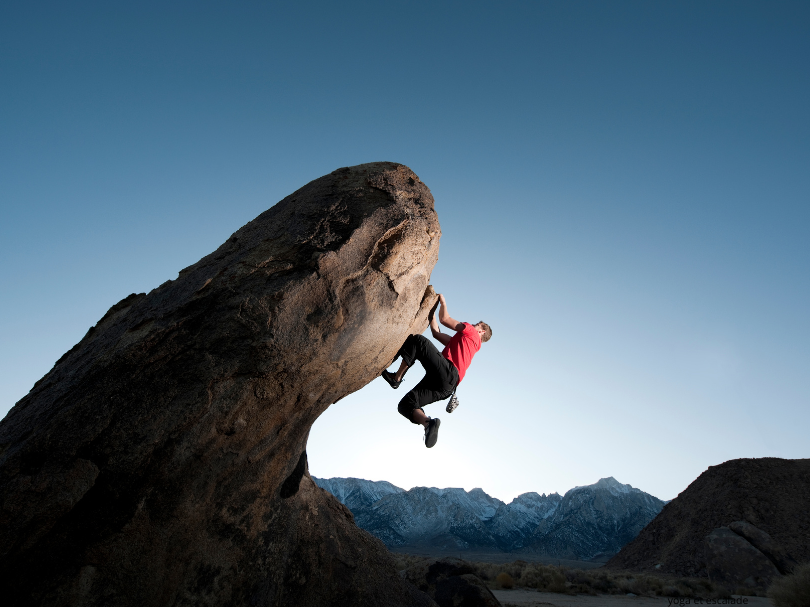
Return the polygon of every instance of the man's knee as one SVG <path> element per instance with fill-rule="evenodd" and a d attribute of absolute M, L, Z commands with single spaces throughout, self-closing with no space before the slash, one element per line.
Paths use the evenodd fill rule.
<path fill-rule="evenodd" d="M 419 334 L 413 334 L 408 337 L 414 342 L 417 347 L 423 347 L 426 343 L 430 343 L 429 339 L 423 335 Z"/>
<path fill-rule="evenodd" d="M 404 347 L 414 352 L 417 359 L 419 355 L 424 352 L 426 348 L 430 344 L 430 340 L 423 335 L 419 334 L 411 334 L 406 340 Z"/>
<path fill-rule="evenodd" d="M 410 399 L 406 397 L 401 400 L 398 405 L 398 412 L 405 417 L 410 420 L 412 411 L 417 407 Z"/>
<path fill-rule="evenodd" d="M 426 339 L 423 335 L 410 335 L 408 336 L 398 352 L 398 356 L 401 356 L 406 365 L 412 366 L 416 360 L 418 360 L 423 347 L 421 340 Z"/>

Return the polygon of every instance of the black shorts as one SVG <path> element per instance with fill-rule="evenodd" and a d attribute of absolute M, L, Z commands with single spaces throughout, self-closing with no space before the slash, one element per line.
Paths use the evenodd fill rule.
<path fill-rule="evenodd" d="M 459 380 L 458 371 L 454 364 L 442 356 L 432 342 L 427 338 L 421 335 L 409 335 L 398 354 L 409 367 L 417 360 L 421 363 L 426 373 L 424 378 L 410 391 L 403 397 L 398 406 L 398 411 L 411 422 L 413 410 L 419 409 L 428 404 L 450 397 L 457 386 Z"/>

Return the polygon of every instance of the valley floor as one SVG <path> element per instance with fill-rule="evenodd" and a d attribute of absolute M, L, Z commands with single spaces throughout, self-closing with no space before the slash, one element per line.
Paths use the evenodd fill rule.
<path fill-rule="evenodd" d="M 448 551 L 432 550 L 428 548 L 410 546 L 399 548 L 388 548 L 393 553 L 435 558 L 453 557 L 468 561 L 502 564 L 521 560 L 532 563 L 538 563 L 573 569 L 580 569 L 584 570 L 598 568 L 605 563 L 601 561 L 583 561 L 562 559 L 531 553 L 502 552 L 468 551 Z"/>
<path fill-rule="evenodd" d="M 612 595 L 600 595 L 596 596 L 580 595 L 569 595 L 521 589 L 509 590 L 497 589 L 491 591 L 504 607 L 538 607 L 542 606 L 567 607 L 680 607 L 684 605 L 701 605 L 693 599 L 677 599 L 662 597 L 651 597 Z M 751 607 L 773 607 L 773 603 L 768 598 L 760 597 L 742 597 L 744 606 Z M 720 604 L 722 599 L 717 599 Z"/>

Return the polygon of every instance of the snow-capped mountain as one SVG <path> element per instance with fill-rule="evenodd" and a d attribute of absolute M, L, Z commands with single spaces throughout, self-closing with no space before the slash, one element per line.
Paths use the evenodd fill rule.
<path fill-rule="evenodd" d="M 319 486 L 333 494 L 343 504 L 353 511 L 370 506 L 384 497 L 391 494 L 403 493 L 404 490 L 386 481 L 371 481 L 354 478 L 333 478 L 329 479 L 314 479 Z"/>
<path fill-rule="evenodd" d="M 497 511 L 504 503 L 496 498 L 491 497 L 479 488 L 475 488 L 468 492 L 460 488 L 449 488 L 443 489 L 429 488 L 429 490 L 446 499 L 451 502 L 467 508 L 473 512 L 480 520 L 486 521 L 494 517 Z"/>
<path fill-rule="evenodd" d="M 440 549 L 464 549 L 481 546 L 495 547 L 496 543 L 477 512 L 487 512 L 491 498 L 482 491 L 478 494 L 468 493 L 461 489 L 440 490 L 433 488 L 418 487 L 402 493 L 388 495 L 368 508 L 353 510 L 357 524 L 375 535 L 391 546 L 414 545 L 427 545 Z M 476 497 L 482 498 L 479 503 Z"/>
<path fill-rule="evenodd" d="M 357 524 L 381 539 L 388 546 L 428 547 L 439 550 L 495 549 L 511 552 L 526 551 L 567 558 L 586 560 L 615 553 L 635 536 L 663 508 L 664 502 L 628 485 L 622 484 L 612 478 L 602 479 L 593 485 L 570 489 L 565 495 L 525 493 L 506 504 L 477 488 L 468 492 L 459 488 L 442 489 L 419 487 L 406 491 L 384 481 L 373 482 L 360 479 L 314 479 L 319 486 L 331 492 L 353 512 Z"/>
<path fill-rule="evenodd" d="M 527 538 L 531 538 L 533 532 L 543 520 L 555 513 L 562 499 L 557 493 L 548 495 L 529 492 L 520 495 L 511 502 L 498 510 L 490 522 L 491 531 L 498 540 L 499 547 L 507 551 L 514 551 L 523 548 Z"/>
<path fill-rule="evenodd" d="M 611 477 L 602 479 L 593 485 L 571 489 L 565 494 L 556 510 L 541 522 L 524 542 L 525 550 L 565 558 L 589 560 L 602 556 L 610 556 L 616 553 L 639 533 L 663 508 L 664 502 L 629 485 L 622 484 Z"/>

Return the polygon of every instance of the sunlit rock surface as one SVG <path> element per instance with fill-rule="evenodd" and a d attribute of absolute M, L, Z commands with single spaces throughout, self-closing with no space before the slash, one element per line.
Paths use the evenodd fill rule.
<path fill-rule="evenodd" d="M 6 605 L 419 605 L 431 600 L 400 579 L 382 543 L 354 525 L 350 512 L 309 478 L 305 450 L 310 426 L 328 406 L 379 376 L 409 333 L 422 333 L 435 295 L 427 283 L 438 256 L 440 229 L 429 190 L 408 167 L 392 163 L 374 163 L 338 170 L 304 186 L 237 231 L 220 248 L 148 294 L 133 294 L 115 305 L 0 422 L 0 592 Z"/>

